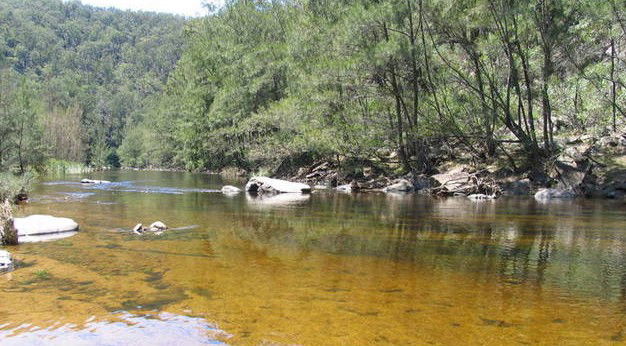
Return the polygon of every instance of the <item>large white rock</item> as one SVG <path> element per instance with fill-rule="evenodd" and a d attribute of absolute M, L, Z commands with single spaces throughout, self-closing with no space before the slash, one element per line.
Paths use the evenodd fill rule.
<path fill-rule="evenodd" d="M 74 220 L 67 218 L 55 217 L 48 215 L 32 215 L 27 217 L 14 219 L 14 225 L 18 235 L 18 240 L 20 243 L 29 242 L 36 242 L 54 240 L 71 236 L 77 233 L 79 226 Z"/>
<path fill-rule="evenodd" d="M 264 193 L 262 192 L 279 193 L 311 193 L 311 188 L 309 185 L 301 183 L 291 182 L 284 180 L 276 179 L 265 177 L 252 177 L 246 185 L 246 191 Z"/>
<path fill-rule="evenodd" d="M 12 257 L 10 253 L 4 250 L 0 250 L 0 273 L 2 272 L 11 271 L 13 268 L 13 262 Z"/>

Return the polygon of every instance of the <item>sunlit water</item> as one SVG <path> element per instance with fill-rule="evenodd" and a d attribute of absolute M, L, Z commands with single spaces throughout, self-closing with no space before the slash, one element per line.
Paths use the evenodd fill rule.
<path fill-rule="evenodd" d="M 412 195 L 314 193 L 257 198 L 244 194 L 229 197 L 218 192 L 224 182 L 217 176 L 185 173 L 123 171 L 94 174 L 90 178 L 112 180 L 112 185 L 81 186 L 79 176 L 67 176 L 37 185 L 30 203 L 18 209 L 20 215 L 39 213 L 74 218 L 82 230 L 74 237 L 47 243 L 27 244 L 9 249 L 19 261 L 16 271 L 0 276 L 0 344 L 100 344 L 121 345 L 141 343 L 190 345 L 218 343 L 347 344 L 388 343 L 398 344 L 459 343 L 504 344 L 598 344 L 624 341 L 626 297 L 626 210 L 622 202 L 584 200 L 545 204 L 526 198 L 475 203 L 461 198 L 438 200 Z M 128 231 L 137 223 L 149 224 L 159 219 L 174 229 L 160 236 L 134 236 Z"/>

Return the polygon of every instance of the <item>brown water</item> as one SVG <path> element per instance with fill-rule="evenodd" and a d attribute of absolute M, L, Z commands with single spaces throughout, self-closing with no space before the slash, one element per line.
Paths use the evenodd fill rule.
<path fill-rule="evenodd" d="M 61 344 L 201 344 L 221 342 L 237 344 L 461 344 L 607 344 L 623 342 L 626 337 L 626 209 L 624 203 L 586 200 L 544 204 L 526 198 L 477 203 L 458 198 L 439 200 L 410 195 L 316 193 L 310 196 L 286 195 L 260 200 L 244 194 L 229 197 L 217 192 L 223 183 L 218 176 L 184 173 L 123 171 L 94 174 L 92 178 L 113 180 L 116 184 L 88 187 L 77 184 L 78 175 L 37 185 L 30 203 L 17 212 L 22 215 L 41 213 L 74 218 L 82 226 L 79 235 L 54 242 L 23 245 L 9 249 L 20 262 L 15 272 L 0 276 L 0 344 L 56 343 Z M 174 228 L 161 236 L 134 236 L 127 231 L 139 222 L 148 224 L 159 219 Z"/>

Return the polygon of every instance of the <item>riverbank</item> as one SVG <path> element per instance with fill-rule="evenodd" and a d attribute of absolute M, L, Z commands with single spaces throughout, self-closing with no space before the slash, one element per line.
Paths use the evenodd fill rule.
<path fill-rule="evenodd" d="M 462 154 L 455 158 L 442 157 L 432 161 L 440 163 L 430 168 L 431 174 L 405 173 L 399 170 L 400 162 L 395 153 L 369 160 L 349 160 L 319 161 L 307 166 L 285 171 L 278 177 L 306 183 L 313 186 L 320 185 L 328 187 L 349 186 L 352 191 L 360 191 L 379 190 L 402 181 L 410 182 L 414 191 L 439 196 L 468 195 L 472 194 L 499 195 L 531 195 L 541 189 L 548 188 L 569 192 L 574 196 L 585 197 L 624 198 L 626 194 L 626 134 L 615 134 L 598 138 L 586 135 L 573 136 L 559 139 L 560 153 L 536 166 L 524 168 L 516 164 L 513 158 L 501 158 L 480 162 L 464 159 Z"/>
<path fill-rule="evenodd" d="M 203 171 L 207 174 L 218 174 L 232 180 L 246 181 L 249 177 L 263 175 L 308 184 L 313 187 L 365 192 L 382 190 L 392 185 L 409 183 L 413 192 L 427 195 L 446 196 L 481 194 L 497 196 L 504 195 L 516 196 L 531 195 L 544 188 L 551 188 L 561 191 L 567 191 L 571 196 L 620 199 L 626 197 L 626 134 L 615 134 L 603 137 L 583 135 L 556 138 L 560 150 L 558 154 L 535 165 L 526 167 L 515 157 L 498 157 L 487 160 L 477 161 L 459 149 L 457 157 L 448 153 L 430 159 L 438 163 L 429 168 L 429 174 L 407 172 L 403 167 L 396 152 L 381 150 L 378 156 L 367 159 L 360 159 L 344 156 L 329 159 L 307 160 L 303 163 L 280 164 L 276 167 L 263 167 L 250 171 L 237 167 L 228 167 L 218 171 Z M 150 167 L 144 168 L 122 167 L 126 170 L 148 171 L 185 172 L 183 168 L 170 168 Z"/>

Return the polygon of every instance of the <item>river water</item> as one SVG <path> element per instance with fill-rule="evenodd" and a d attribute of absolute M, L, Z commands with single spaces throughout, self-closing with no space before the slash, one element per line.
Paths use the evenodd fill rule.
<path fill-rule="evenodd" d="M 0 344 L 174 344 L 188 345 L 221 343 L 248 344 L 430 344 L 478 343 L 483 344 L 610 344 L 624 341 L 626 302 L 626 209 L 623 202 L 590 200 L 565 201 L 543 204 L 528 198 L 504 198 L 496 201 L 474 202 L 461 198 L 435 199 L 414 195 L 315 193 L 311 195 L 283 195 L 262 199 L 243 194 L 229 197 L 218 192 L 225 181 L 214 175 L 165 172 L 112 171 L 92 174 L 90 178 L 112 180 L 110 185 L 82 186 L 78 175 L 46 180 L 36 186 L 29 204 L 19 207 L 18 215 L 49 214 L 73 218 L 81 225 L 80 233 L 68 239 L 8 248 L 19 262 L 14 272 L 0 276 Z M 133 236 L 129 230 L 137 223 L 149 224 L 159 219 L 173 229 L 160 236 Z"/>

